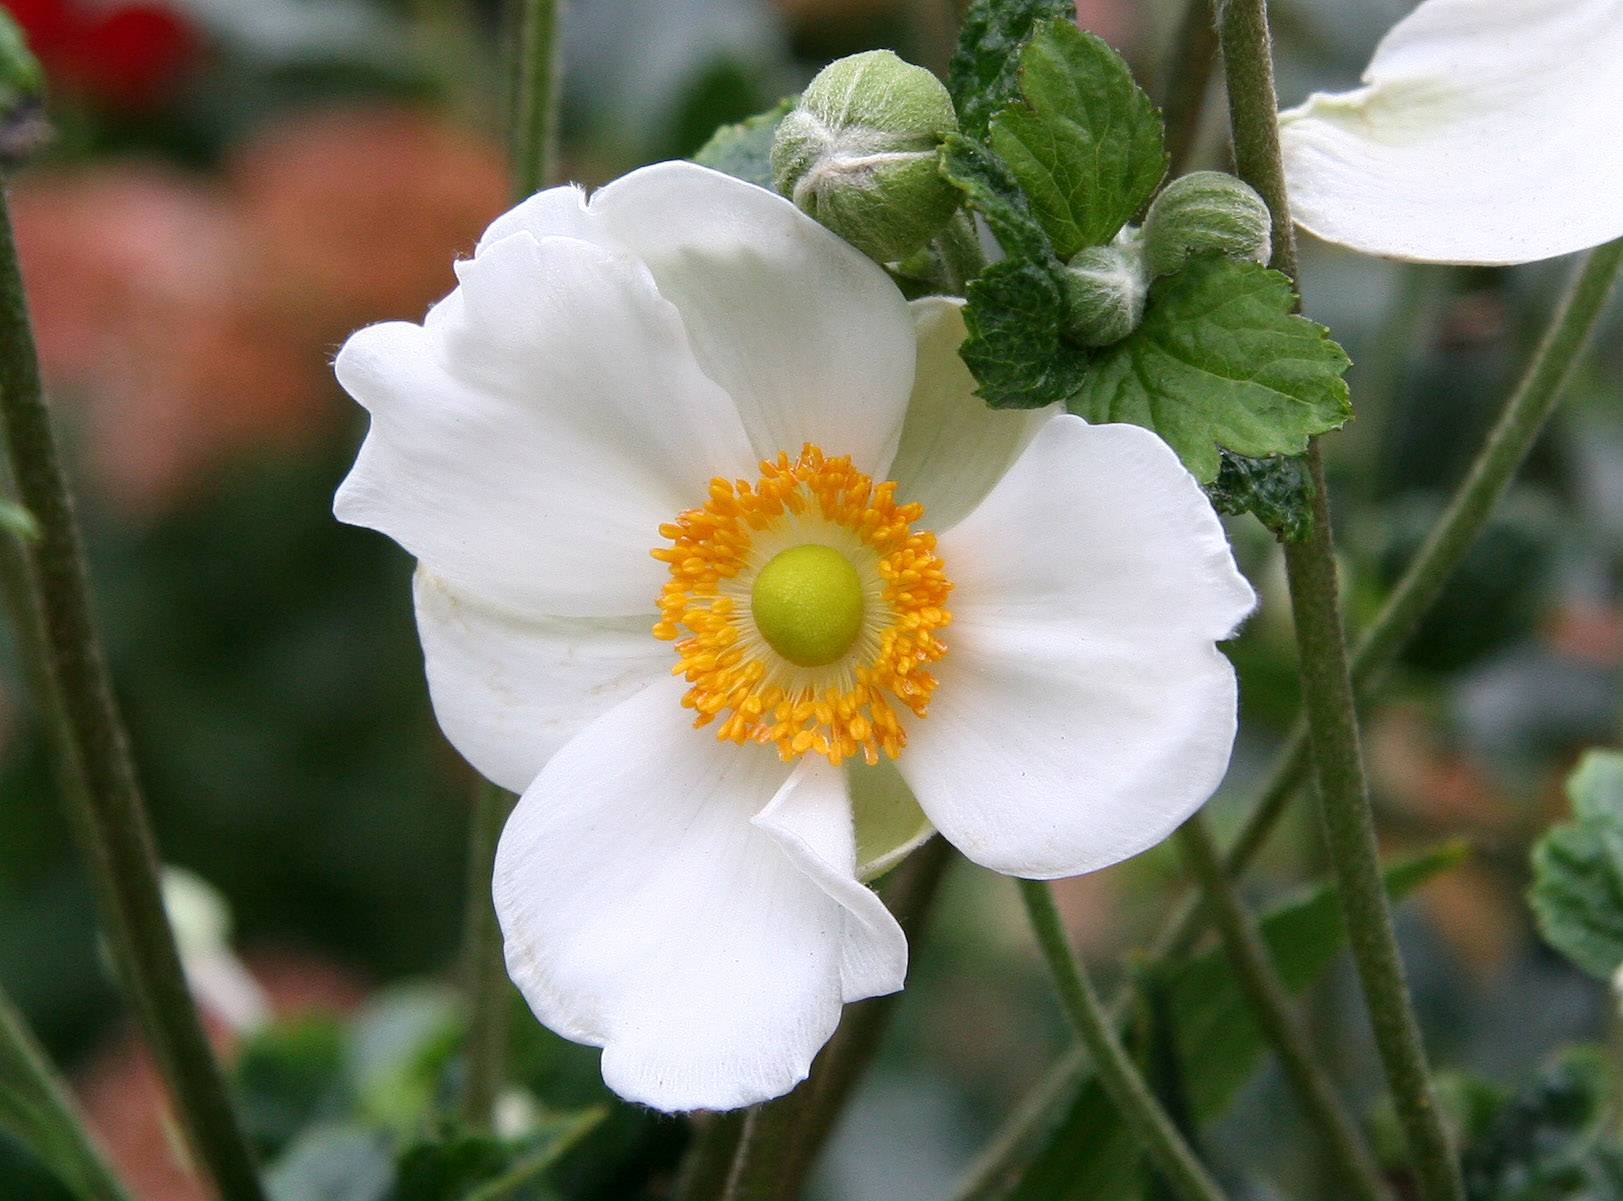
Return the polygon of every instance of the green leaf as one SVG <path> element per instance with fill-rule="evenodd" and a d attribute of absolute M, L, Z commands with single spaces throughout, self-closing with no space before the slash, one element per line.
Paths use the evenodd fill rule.
<path fill-rule="evenodd" d="M 1074 0 L 971 0 L 961 23 L 957 47 L 949 63 L 947 84 L 956 108 L 961 129 L 978 138 L 985 134 L 992 114 L 1016 97 L 1020 47 L 1030 38 L 1038 22 L 1047 19 L 1075 19 Z"/>
<path fill-rule="evenodd" d="M 1106 243 L 1147 204 L 1168 168 L 1162 122 L 1158 111 L 1133 79 L 1127 64 L 1101 39 L 1064 19 L 1041 21 L 1019 57 L 1018 82 L 1021 100 L 997 112 L 990 122 L 990 143 L 1014 174 L 1062 259 L 1068 260 L 1084 247 Z"/>
<path fill-rule="evenodd" d="M 269 1201 L 381 1201 L 390 1196 L 394 1179 L 393 1163 L 385 1136 L 361 1127 L 343 1124 L 315 1128 L 299 1138 L 266 1174 L 265 1183 Z"/>
<path fill-rule="evenodd" d="M 1341 427 L 1352 413 L 1343 375 L 1350 361 L 1325 328 L 1293 313 L 1294 297 L 1287 277 L 1254 263 L 1206 255 L 1152 286 L 1143 323 L 1131 335 L 1101 352 L 1069 407 L 1090 422 L 1132 422 L 1160 433 L 1199 480 L 1210 483 L 1219 473 L 1219 446 L 1252 458 L 1304 452 L 1308 437 Z"/>
<path fill-rule="evenodd" d="M 792 96 L 784 99 L 771 109 L 750 117 L 739 123 L 720 127 L 693 156 L 692 161 L 770 190 L 773 186 L 770 152 L 779 123 L 794 107 L 797 97 Z"/>
<path fill-rule="evenodd" d="M 1191 959 L 1172 973 L 1168 1022 L 1174 1035 L 1186 1097 L 1197 1123 L 1220 1116 L 1263 1060 L 1268 1046 L 1220 948 Z M 1084 1078 L 1074 1101 L 1011 1193 L 1013 1201 L 1138 1201 L 1140 1150 L 1094 1076 Z M 1333 885 L 1322 885 L 1305 897 L 1270 909 L 1258 926 L 1282 981 L 1293 993 L 1302 991 L 1328 968 L 1347 939 Z M 1387 868 L 1384 878 L 1389 896 L 1398 900 L 1465 857 L 1464 844 L 1450 843 Z"/>
<path fill-rule="evenodd" d="M 1052 260 L 1055 271 L 1059 268 L 1050 239 L 1032 212 L 1025 195 L 1006 164 L 986 146 L 959 133 L 946 137 L 941 150 L 940 169 L 943 175 L 964 193 L 964 203 L 982 216 L 1006 254 L 1013 259 Z"/>
<path fill-rule="evenodd" d="M 1529 898 L 1544 939 L 1584 970 L 1602 979 L 1610 979 L 1623 963 L 1623 751 L 1590 750 L 1567 780 L 1566 788 L 1576 820 L 1550 829 L 1533 848 L 1534 879 Z"/>
<path fill-rule="evenodd" d="M 27 541 L 36 541 L 40 535 L 38 524 L 32 513 L 21 505 L 0 497 L 0 532 Z"/>
<path fill-rule="evenodd" d="M 1088 353 L 1064 340 L 1061 332 L 1066 308 L 1062 288 L 1043 263 L 1011 259 L 992 265 L 968 285 L 964 318 L 968 334 L 959 352 L 978 382 L 978 393 L 992 408 L 1035 408 L 1068 399 L 1081 386 L 1088 363 Z"/>
<path fill-rule="evenodd" d="M 1293 456 L 1278 456 L 1260 459 L 1241 456 L 1226 450 L 1219 450 L 1220 465 L 1217 476 L 1205 489 L 1217 512 L 1234 515 L 1250 512 L 1281 541 L 1294 542 L 1304 540 L 1312 530 L 1312 483 L 1305 459 Z"/>

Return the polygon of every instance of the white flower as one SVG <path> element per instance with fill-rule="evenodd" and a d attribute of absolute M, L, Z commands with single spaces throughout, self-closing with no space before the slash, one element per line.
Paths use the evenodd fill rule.
<path fill-rule="evenodd" d="M 1425 0 L 1383 38 L 1363 76 L 1365 87 L 1337 95 L 1315 94 L 1302 106 L 1282 113 L 1280 131 L 1291 208 L 1297 223 L 1321 238 L 1371 254 L 1422 262 L 1508 264 L 1534 261 L 1590 247 L 1623 235 L 1623 154 L 1619 153 L 1619 126 L 1623 121 L 1623 0 Z"/>
<path fill-rule="evenodd" d="M 392 322 L 355 333 L 337 358 L 338 378 L 372 413 L 371 431 L 335 505 L 341 519 L 387 532 L 420 560 L 415 597 L 433 704 L 450 741 L 489 779 L 523 794 L 500 843 L 494 884 L 510 972 L 541 1020 L 568 1038 L 603 1047 L 603 1077 L 621 1095 L 665 1110 L 736 1107 L 787 1092 L 834 1029 L 843 1003 L 901 987 L 907 951 L 900 928 L 862 880 L 937 828 L 971 859 L 1001 872 L 1051 878 L 1105 867 L 1161 840 L 1215 789 L 1227 765 L 1236 721 L 1234 672 L 1218 648 L 1254 603 L 1205 496 L 1163 442 L 1137 426 L 1089 426 L 1069 415 L 992 413 L 955 353 L 964 331 L 958 304 L 937 298 L 908 305 L 880 268 L 775 194 L 686 163 L 642 169 L 593 194 L 553 188 L 497 220 L 422 326 Z"/>

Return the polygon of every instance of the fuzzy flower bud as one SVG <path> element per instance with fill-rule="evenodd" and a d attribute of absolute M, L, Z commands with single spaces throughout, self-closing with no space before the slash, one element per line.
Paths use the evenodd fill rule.
<path fill-rule="evenodd" d="M 1151 205 L 1143 227 L 1147 262 L 1153 278 L 1179 271 L 1191 254 L 1216 251 L 1236 259 L 1250 259 L 1266 263 L 1271 253 L 1271 214 L 1261 197 L 1244 182 L 1223 172 L 1205 171 L 1185 175 L 1167 185 Z"/>
<path fill-rule="evenodd" d="M 1065 273 L 1068 324 L 1067 333 L 1074 341 L 1089 347 L 1106 346 L 1129 335 L 1141 321 L 1149 282 L 1141 243 L 1133 227 L 1126 227 L 1110 245 L 1085 248 L 1069 261 Z"/>
<path fill-rule="evenodd" d="M 937 172 L 937 150 L 944 137 L 958 128 L 954 108 L 946 89 L 930 72 L 881 49 L 837 60 L 820 72 L 779 127 L 770 155 L 775 186 L 801 209 L 876 260 L 891 263 L 919 250 L 941 231 L 958 206 L 960 193 Z"/>

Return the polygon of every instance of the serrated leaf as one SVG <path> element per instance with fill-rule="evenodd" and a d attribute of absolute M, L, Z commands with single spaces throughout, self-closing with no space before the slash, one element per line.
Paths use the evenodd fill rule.
<path fill-rule="evenodd" d="M 1303 453 L 1309 437 L 1342 427 L 1352 412 L 1343 375 L 1350 360 L 1324 327 L 1295 314 L 1291 284 L 1284 275 L 1254 263 L 1206 255 L 1152 286 L 1142 324 L 1130 336 L 1099 353 L 1070 406 L 1073 411 L 1092 422 L 1129 422 L 1154 430 L 1172 446 L 1192 473 L 1205 484 L 1218 476 L 1220 447 L 1250 457 Z"/>
<path fill-rule="evenodd" d="M 1105 244 L 1145 206 L 1168 169 L 1161 117 L 1120 56 L 1096 35 L 1081 31 L 1070 19 L 1041 21 L 1019 56 L 1018 85 L 1021 99 L 996 113 L 990 121 L 990 142 L 1024 191 L 1060 257 L 1068 260 L 1084 247 Z"/>
<path fill-rule="evenodd" d="M 1016 97 L 1020 47 L 1030 38 L 1038 22 L 1047 19 L 1075 19 L 1074 0 L 971 0 L 961 23 L 957 47 L 949 63 L 947 85 L 957 111 L 961 129 L 975 137 L 984 137 L 992 114 Z"/>
<path fill-rule="evenodd" d="M 1050 239 L 1032 212 L 1025 196 L 1007 166 L 988 147 L 961 134 L 948 135 L 941 149 L 940 168 L 943 175 L 964 193 L 964 204 L 982 216 L 1009 258 L 1047 261 L 1055 258 Z"/>
<path fill-rule="evenodd" d="M 693 162 L 771 190 L 773 186 L 770 152 L 779 124 L 794 107 L 797 97 L 790 96 L 771 109 L 747 118 L 741 122 L 720 127 L 692 157 Z"/>
<path fill-rule="evenodd" d="M 1216 478 L 1206 486 L 1207 495 L 1219 513 L 1234 515 L 1250 512 L 1281 541 L 1292 542 L 1304 540 L 1313 528 L 1312 483 L 1305 459 L 1294 456 L 1278 456 L 1260 459 L 1241 456 L 1226 450 L 1219 450 L 1220 465 Z"/>
<path fill-rule="evenodd" d="M 1568 779 L 1566 786 L 1576 820 L 1550 829 L 1534 847 L 1532 855 L 1534 877 L 1529 899 L 1544 937 L 1554 947 L 1590 974 L 1609 980 L 1623 964 L 1623 751 L 1591 750 Z"/>
<path fill-rule="evenodd" d="M 1221 949 L 1215 949 L 1191 959 L 1171 975 L 1170 1025 L 1175 1035 L 1181 1074 L 1195 1121 L 1204 1123 L 1220 1115 L 1261 1064 L 1268 1047 Z M 1072 1104 L 1010 1194 L 1011 1201 L 1138 1201 L 1141 1195 L 1139 1176 L 1141 1150 L 1091 1072 L 1081 1083 Z M 1325 972 L 1345 943 L 1346 933 L 1333 885 L 1322 885 L 1303 898 L 1274 907 L 1260 919 L 1259 930 L 1281 979 L 1292 992 L 1302 991 Z M 1465 857 L 1464 845 L 1452 842 L 1387 868 L 1384 877 L 1388 896 L 1397 901 Z"/>
<path fill-rule="evenodd" d="M 959 352 L 977 380 L 977 392 L 992 408 L 1035 408 L 1066 400 L 1079 388 L 1088 365 L 1088 353 L 1062 339 L 1064 297 L 1054 275 L 1040 262 L 1010 259 L 990 266 L 968 285 L 964 318 L 968 334 Z"/>

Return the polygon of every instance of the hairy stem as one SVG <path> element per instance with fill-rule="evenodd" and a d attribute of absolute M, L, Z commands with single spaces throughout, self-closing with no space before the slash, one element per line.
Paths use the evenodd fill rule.
<path fill-rule="evenodd" d="M 468 1027 L 461 1104 L 462 1117 L 473 1127 L 483 1129 L 490 1125 L 494 1103 L 505 1079 L 510 987 L 505 970 L 501 936 L 491 896 L 493 865 L 500 833 L 515 799 L 503 790 L 480 779 L 476 787 L 471 823 L 464 903 L 463 965 Z"/>
<path fill-rule="evenodd" d="M 1313 483 L 1313 529 L 1303 541 L 1286 543 L 1285 558 L 1299 657 L 1299 668 L 1325 836 L 1340 886 L 1339 896 L 1377 1045 L 1407 1142 L 1422 1201 L 1464 1201 L 1459 1163 L 1443 1125 L 1399 953 L 1384 887 L 1345 640 L 1322 458 L 1316 439 L 1306 454 Z M 1273 218 L 1274 266 L 1294 279 L 1297 274 L 1294 239 L 1280 151 L 1270 38 L 1264 0 L 1219 0 L 1217 10 L 1237 171 L 1267 201 Z"/>
<path fill-rule="evenodd" d="M 1161 103 L 1163 107 L 1170 179 L 1185 171 L 1196 145 L 1206 98 L 1216 57 L 1217 36 L 1208 0 L 1186 0 L 1185 9 L 1174 38 L 1161 88 Z"/>
<path fill-rule="evenodd" d="M 803 1084 L 785 1096 L 753 1107 L 745 1112 L 741 1137 L 721 1201 L 770 1201 L 777 1196 L 783 1171 L 788 1162 L 799 1117 L 810 1096 L 809 1086 Z"/>
<path fill-rule="evenodd" d="M 1410 635 L 1472 546 L 1552 413 L 1598 321 L 1623 262 L 1622 239 L 1593 250 L 1584 258 L 1519 384 L 1506 403 L 1493 430 L 1431 533 L 1358 643 L 1352 659 L 1352 680 L 1360 701 L 1373 694 L 1385 668 Z M 1083 1056 L 1074 1054 L 1049 1071 L 982 1154 L 954 1196 L 960 1201 L 994 1195 L 999 1182 L 1008 1177 L 1070 1098 L 1087 1065 Z M 1310 758 L 1306 720 L 1298 719 L 1291 727 L 1245 823 L 1223 858 L 1229 874 L 1238 875 L 1252 863 L 1307 774 Z M 1205 926 L 1206 912 L 1193 898 L 1179 906 L 1151 947 L 1156 957 L 1182 956 L 1191 950 Z"/>
<path fill-rule="evenodd" d="M 558 18 L 562 0 L 516 0 L 512 17 L 511 60 L 512 98 L 510 140 L 511 186 L 515 199 L 522 199 L 545 187 L 554 156 L 561 77 L 560 60 L 562 45 Z"/>
<path fill-rule="evenodd" d="M 40 384 L 38 364 L 7 208 L 0 197 L 0 420 L 19 499 L 39 523 L 39 539 L 28 546 L 29 578 L 52 695 L 41 699 L 42 713 L 60 718 L 51 732 L 82 786 L 62 789 L 81 842 L 123 983 L 149 1042 L 192 1151 L 228 1201 L 258 1201 L 262 1196 L 252 1154 L 241 1130 L 225 1080 L 209 1048 L 163 908 L 157 858 L 122 724 L 93 619 L 81 537 Z"/>
<path fill-rule="evenodd" d="M 1318 1130 L 1346 1193 L 1363 1201 L 1393 1201 L 1372 1154 L 1322 1068 L 1293 1009 L 1292 997 L 1274 967 L 1273 961 L 1224 866 L 1204 814 L 1196 813 L 1179 831 L 1180 848 L 1203 893 L 1211 918 L 1220 933 L 1228 961 L 1265 1037 L 1272 1044 L 1301 1107 Z"/>
<path fill-rule="evenodd" d="M 68 1087 L 53 1067 L 7 995 L 0 991 L 0 1128 L 8 1129 L 82 1201 L 130 1201 L 129 1196 L 108 1165 L 101 1150 L 92 1137 Z"/>
<path fill-rule="evenodd" d="M 1081 962 L 1070 949 L 1049 883 L 1020 879 L 1019 887 L 1040 947 L 1056 984 L 1064 1009 L 1091 1058 L 1105 1091 L 1172 1191 L 1183 1201 L 1222 1201 L 1223 1194 L 1175 1126 L 1121 1046 L 1114 1029 L 1113 1019 L 1107 1014 Z"/>

